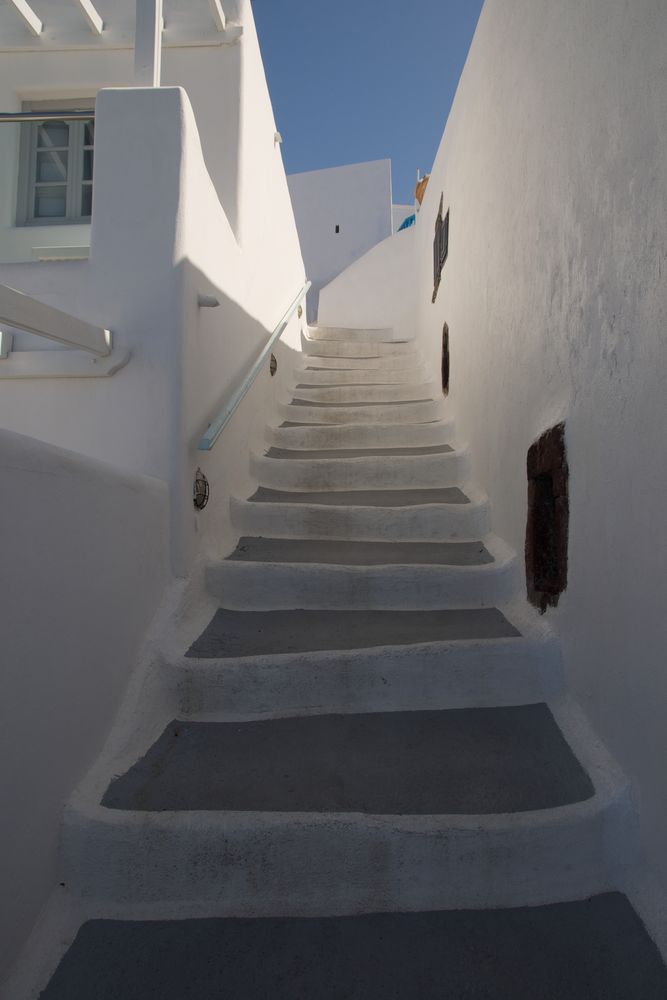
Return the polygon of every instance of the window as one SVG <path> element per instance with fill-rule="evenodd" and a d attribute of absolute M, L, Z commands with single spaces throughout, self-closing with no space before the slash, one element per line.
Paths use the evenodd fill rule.
<path fill-rule="evenodd" d="M 565 427 L 562 423 L 547 431 L 529 448 L 527 459 L 528 495 L 528 515 L 526 531 L 525 557 L 528 598 L 543 614 L 548 605 L 555 606 L 567 585 L 569 519 L 568 474 L 565 445 Z"/>
<path fill-rule="evenodd" d="M 92 210 L 92 190 L 94 143 L 94 118 L 77 120 L 53 119 L 22 124 L 17 215 L 17 225 L 39 225 L 81 223 L 90 221 Z M 41 102 L 38 106 L 32 102 L 25 104 L 23 110 L 48 111 L 93 110 L 93 101 L 65 101 Z"/>
<path fill-rule="evenodd" d="M 439 286 L 441 279 L 442 269 L 447 258 L 448 254 L 449 222 L 449 208 L 446 215 L 443 220 L 443 197 L 441 196 L 438 214 L 436 221 L 433 248 L 434 280 L 434 289 L 432 298 L 432 302 L 435 302 Z"/>

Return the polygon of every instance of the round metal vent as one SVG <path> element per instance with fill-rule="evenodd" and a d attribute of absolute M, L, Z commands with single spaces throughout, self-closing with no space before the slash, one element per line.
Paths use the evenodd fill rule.
<path fill-rule="evenodd" d="M 206 506 L 208 502 L 210 493 L 208 480 L 199 467 L 196 472 L 193 487 L 193 502 L 196 509 L 203 510 Z"/>

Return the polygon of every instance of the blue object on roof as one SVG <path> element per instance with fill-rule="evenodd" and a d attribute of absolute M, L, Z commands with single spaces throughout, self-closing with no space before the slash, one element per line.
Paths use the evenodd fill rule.
<path fill-rule="evenodd" d="M 405 218 L 405 219 L 400 226 L 398 230 L 399 231 L 409 228 L 415 224 L 416 220 L 416 214 L 413 214 Z"/>

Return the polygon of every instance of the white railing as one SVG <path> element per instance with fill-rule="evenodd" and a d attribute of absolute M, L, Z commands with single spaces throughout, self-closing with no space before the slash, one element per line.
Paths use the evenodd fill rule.
<path fill-rule="evenodd" d="M 234 413 L 253 384 L 257 376 L 264 366 L 273 346 L 283 333 L 293 315 L 311 287 L 311 282 L 307 281 L 274 330 L 259 356 L 240 387 L 223 407 L 219 413 L 209 426 L 199 441 L 198 449 L 202 451 L 210 451 Z"/>
<path fill-rule="evenodd" d="M 58 342 L 66 346 L 80 349 L 101 358 L 109 357 L 112 349 L 112 335 L 110 331 L 71 316 L 26 294 L 4 285 L 0 285 L 0 323 L 4 323 L 11 327 Z"/>

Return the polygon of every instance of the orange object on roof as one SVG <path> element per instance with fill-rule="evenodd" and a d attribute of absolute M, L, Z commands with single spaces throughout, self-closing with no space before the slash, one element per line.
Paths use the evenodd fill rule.
<path fill-rule="evenodd" d="M 415 197 L 420 206 L 423 200 L 424 194 L 430 177 L 429 173 L 419 180 L 416 185 L 415 193 Z"/>

